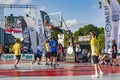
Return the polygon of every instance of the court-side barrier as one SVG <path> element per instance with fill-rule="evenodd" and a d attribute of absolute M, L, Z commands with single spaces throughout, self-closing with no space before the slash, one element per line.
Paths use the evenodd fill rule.
<path fill-rule="evenodd" d="M 34 54 L 21 54 L 21 59 L 24 60 L 33 60 L 34 58 Z M 13 55 L 15 54 L 3 54 L 2 59 L 5 60 L 13 60 L 17 58 Z"/>

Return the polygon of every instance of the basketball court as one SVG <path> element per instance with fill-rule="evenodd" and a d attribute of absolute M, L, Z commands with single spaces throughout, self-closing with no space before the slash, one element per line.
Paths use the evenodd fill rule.
<path fill-rule="evenodd" d="M 90 63 L 70 63 L 62 62 L 58 64 L 60 65 L 56 67 L 58 68 L 54 68 L 50 66 L 46 66 L 44 62 L 41 63 L 41 65 L 39 65 L 36 63 L 32 65 L 31 62 L 31 61 L 22 60 L 18 66 L 19 67 L 15 68 L 13 66 L 14 60 L 10 60 L 12 61 L 0 61 L 0 80 L 35 80 L 33 79 L 38 80 L 38 79 L 41 80 L 89 80 L 87 79 L 92 80 L 114 80 L 112 79 L 117 80 L 120 78 L 120 66 L 114 66 L 106 65 L 102 65 L 102 70 L 103 68 L 104 75 L 102 75 L 98 78 L 93 78 L 90 76 L 94 74 L 94 68 L 92 64 Z"/>

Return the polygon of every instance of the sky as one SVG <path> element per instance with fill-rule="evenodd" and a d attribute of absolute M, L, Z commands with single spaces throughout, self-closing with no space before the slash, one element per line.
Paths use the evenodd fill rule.
<path fill-rule="evenodd" d="M 74 32 L 85 25 L 92 24 L 98 27 L 104 27 L 104 19 L 102 10 L 99 7 L 99 0 L 0 0 L 0 4 L 17 4 L 36 5 L 38 9 L 42 10 L 48 13 L 48 14 L 52 13 L 61 12 L 62 14 L 62 18 L 63 16 L 64 20 L 71 31 Z M 11 13 L 15 14 L 19 14 L 23 12 L 17 11 L 16 11 L 13 10 L 13 12 L 11 8 L 10 10 L 6 10 L 8 11 L 7 14 L 9 15 Z M 23 11 L 24 13 L 26 12 L 24 11 Z"/>

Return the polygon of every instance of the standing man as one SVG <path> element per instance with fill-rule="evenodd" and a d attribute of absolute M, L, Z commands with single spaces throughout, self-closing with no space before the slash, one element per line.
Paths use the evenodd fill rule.
<path fill-rule="evenodd" d="M 76 43 L 75 46 L 75 53 L 76 61 L 79 62 L 79 60 L 81 49 L 79 43 Z"/>
<path fill-rule="evenodd" d="M 98 69 L 100 74 L 100 75 L 104 75 L 103 74 L 100 64 L 99 66 L 99 59 L 98 61 L 99 53 L 99 43 L 97 39 L 96 40 L 95 32 L 91 32 L 91 36 L 92 38 L 90 42 L 92 54 L 92 58 L 95 70 L 95 75 L 92 75 L 92 77 L 99 77 L 98 74 Z"/>
<path fill-rule="evenodd" d="M 19 38 L 18 40 L 17 38 L 13 47 L 13 51 L 15 56 L 16 56 L 16 60 L 14 64 L 15 69 L 17 66 L 16 66 L 19 62 L 21 58 L 21 46 Z"/>
<path fill-rule="evenodd" d="M 50 44 L 50 50 L 52 57 L 52 64 L 54 67 L 55 68 L 56 68 L 56 64 L 57 56 L 58 45 L 58 41 L 53 37 L 50 41 L 49 46 Z"/>
<path fill-rule="evenodd" d="M 117 66 L 118 64 L 118 62 L 116 58 L 117 54 L 117 45 L 115 41 L 116 40 L 112 40 L 112 64 L 111 65 L 115 63 Z"/>

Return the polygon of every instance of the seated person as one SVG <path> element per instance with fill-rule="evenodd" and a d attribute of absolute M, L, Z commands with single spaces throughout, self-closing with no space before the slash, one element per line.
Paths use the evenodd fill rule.
<path fill-rule="evenodd" d="M 108 64 L 110 61 L 110 59 L 108 55 L 104 53 L 100 53 L 102 54 L 99 56 L 99 63 L 102 64 Z"/>

